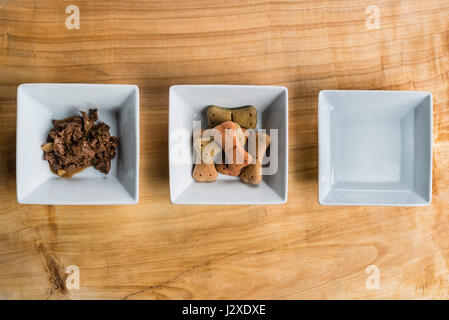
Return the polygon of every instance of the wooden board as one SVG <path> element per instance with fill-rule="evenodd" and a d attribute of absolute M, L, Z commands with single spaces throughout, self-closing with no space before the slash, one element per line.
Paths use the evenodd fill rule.
<path fill-rule="evenodd" d="M 449 3 L 445 0 L 314 1 L 198 0 L 172 1 L 112 1 L 0 0 L 0 299 L 82 299 L 105 298 L 118 299 L 253 298 L 282 299 L 449 298 L 449 99 Z M 20 205 L 16 202 L 15 181 L 15 130 L 17 85 L 28 82 L 122 83 L 139 85 L 141 92 L 141 135 L 140 200 L 138 206 L 52 206 Z M 250 84 L 287 86 L 289 91 L 289 192 L 287 204 L 278 206 L 225 206 L 219 207 L 171 205 L 169 199 L 167 134 L 168 120 L 168 87 L 174 84 Z M 317 204 L 317 95 L 321 89 L 378 89 L 431 91 L 434 99 L 433 201 L 431 207 L 417 208 L 369 207 L 325 207 Z M 66 7 L 72 3 L 80 7 L 80 30 L 66 30 Z M 80 290 L 65 287 L 66 268 L 74 264 L 80 269 Z M 379 289 L 368 290 L 366 267 L 376 265 L 380 273 Z M 372 28 L 371 17 L 374 3 L 379 10 L 379 29 Z"/>

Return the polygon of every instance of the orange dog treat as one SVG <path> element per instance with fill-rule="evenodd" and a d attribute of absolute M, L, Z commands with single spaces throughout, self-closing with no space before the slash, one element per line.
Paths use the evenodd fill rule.
<path fill-rule="evenodd" d="M 237 146 L 231 151 L 228 150 L 228 152 L 224 154 L 226 158 L 228 163 L 227 165 L 229 170 L 237 175 L 241 172 L 242 168 L 246 167 L 247 166 L 253 161 L 252 157 L 249 153 L 245 151 L 243 147 L 237 147 Z"/>
<path fill-rule="evenodd" d="M 233 176 L 238 176 L 243 168 L 249 165 L 252 161 L 252 156 L 245 151 L 243 146 L 247 138 L 243 138 L 243 144 L 241 143 L 242 139 L 239 139 L 237 133 L 238 129 L 242 130 L 238 125 L 231 121 L 227 121 L 215 127 L 215 141 L 220 144 L 224 151 L 226 160 L 224 164 L 217 164 L 216 168 L 221 173 Z"/>
<path fill-rule="evenodd" d="M 230 149 L 234 148 L 234 147 L 237 143 L 237 126 L 234 122 L 230 121 L 227 121 L 213 128 L 214 130 L 214 140 L 218 143 L 219 143 L 222 148 L 225 152 Z"/>
<path fill-rule="evenodd" d="M 235 176 L 239 176 L 241 172 L 242 168 L 246 167 L 253 160 L 250 154 L 246 152 L 243 148 L 235 148 L 231 150 L 228 150 L 225 154 L 224 160 L 222 164 L 216 164 L 216 168 L 218 172 L 226 175 Z M 237 163 L 236 159 L 241 163 Z M 232 163 L 230 162 L 235 161 Z"/>
<path fill-rule="evenodd" d="M 215 165 L 217 172 L 218 172 L 225 175 L 236 176 L 237 176 L 241 173 L 239 172 L 235 172 L 231 171 L 225 163 L 221 164 L 216 164 L 216 167 Z"/>
<path fill-rule="evenodd" d="M 255 143 L 256 147 L 255 154 L 256 162 L 255 164 L 251 164 L 241 170 L 240 178 L 244 182 L 252 184 L 259 184 L 262 180 L 262 161 L 266 151 L 270 143 L 270 139 L 269 135 L 262 133 L 251 134 L 249 138 L 249 144 Z"/>

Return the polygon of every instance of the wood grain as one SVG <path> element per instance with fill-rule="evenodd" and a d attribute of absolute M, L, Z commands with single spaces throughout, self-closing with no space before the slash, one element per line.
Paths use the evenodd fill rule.
<path fill-rule="evenodd" d="M 446 0 L 368 1 L 364 0 L 322 1 L 195 0 L 173 1 L 60 1 L 0 0 L 0 299 L 166 299 L 253 298 L 294 299 L 449 298 L 449 173 L 449 4 Z M 26 82 L 130 83 L 139 85 L 141 92 L 141 150 L 140 201 L 137 206 L 38 206 L 17 204 L 15 189 L 15 130 L 17 85 Z M 289 203 L 279 206 L 182 206 L 170 204 L 167 161 L 168 87 L 174 84 L 250 84 L 287 86 L 289 91 Z M 431 207 L 418 208 L 364 207 L 324 207 L 317 204 L 317 96 L 320 89 L 382 89 L 431 91 L 434 98 L 434 134 L 433 201 Z M 80 6 L 81 21 L 80 30 L 67 30 L 65 7 L 71 4 Z M 380 268 L 380 290 L 367 290 L 365 268 L 373 263 Z M 69 290 L 64 286 L 68 264 L 80 267 L 80 290 Z M 380 30 L 368 30 L 365 26 L 368 5 L 378 5 L 380 14 Z"/>

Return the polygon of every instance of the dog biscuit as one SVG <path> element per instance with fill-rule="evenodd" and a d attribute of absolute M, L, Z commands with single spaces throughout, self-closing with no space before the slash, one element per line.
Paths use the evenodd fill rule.
<path fill-rule="evenodd" d="M 225 163 L 219 164 L 216 167 L 219 172 L 227 175 L 238 176 L 243 168 L 252 162 L 252 156 L 244 150 L 244 144 L 246 141 L 246 135 L 243 134 L 244 138 L 242 140 L 237 137 L 238 125 L 231 121 L 227 121 L 215 127 L 215 139 L 221 146 L 224 151 L 224 155 Z"/>
<path fill-rule="evenodd" d="M 196 181 L 201 182 L 212 182 L 216 180 L 218 175 L 218 173 L 215 167 L 214 163 L 209 164 L 205 163 L 198 163 L 200 164 L 195 164 L 195 166 L 193 172 L 193 177 Z"/>
<path fill-rule="evenodd" d="M 195 180 L 199 182 L 212 182 L 216 180 L 218 175 L 213 159 L 215 155 L 215 150 L 221 150 L 217 143 L 213 141 L 213 139 L 205 134 L 205 130 L 199 130 L 194 132 L 193 136 L 194 138 L 193 146 L 198 163 L 196 163 L 193 171 L 192 175 Z"/>
<path fill-rule="evenodd" d="M 257 122 L 257 109 L 252 106 L 248 106 L 237 108 L 232 109 L 228 108 L 224 108 L 213 105 L 207 108 L 207 114 L 208 124 L 211 128 L 221 124 L 227 121 L 232 121 L 238 124 L 243 128 L 256 128 Z"/>
<path fill-rule="evenodd" d="M 222 108 L 214 105 L 207 107 L 207 116 L 209 129 L 216 126 L 224 122 L 233 120 L 232 119 L 232 110 L 230 109 Z"/>
<path fill-rule="evenodd" d="M 212 163 L 215 156 L 217 154 L 221 151 L 221 147 L 217 143 L 213 141 L 214 137 L 210 134 L 210 130 L 198 130 L 194 132 L 193 137 L 194 138 L 193 145 L 195 153 L 196 159 L 196 163 L 200 162 L 204 162 L 209 164 Z"/>
<path fill-rule="evenodd" d="M 262 133 L 252 133 L 248 139 L 249 146 L 251 149 L 251 144 L 255 145 L 255 153 L 254 157 L 255 159 L 255 163 L 249 165 L 241 170 L 240 177 L 242 181 L 247 183 L 254 184 L 259 184 L 262 180 L 262 161 L 266 151 L 270 143 L 270 139 L 269 135 Z"/>
<path fill-rule="evenodd" d="M 232 118 L 234 122 L 238 123 L 241 127 L 246 128 L 255 129 L 257 124 L 257 110 L 255 107 L 251 106 L 247 106 L 239 108 L 233 109 L 232 110 Z"/>

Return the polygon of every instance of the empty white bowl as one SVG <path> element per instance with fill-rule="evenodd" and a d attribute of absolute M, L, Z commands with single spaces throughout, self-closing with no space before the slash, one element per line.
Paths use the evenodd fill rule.
<path fill-rule="evenodd" d="M 432 175 L 432 97 L 430 93 L 405 91 L 360 91 L 326 90 L 319 93 L 319 203 L 325 205 L 373 205 L 396 206 L 420 206 L 429 205 L 431 201 Z"/>
<path fill-rule="evenodd" d="M 17 198 L 19 203 L 30 204 L 65 204 L 69 205 L 88 204 L 134 204 L 138 202 L 139 196 L 139 88 L 134 85 L 72 84 L 23 84 L 18 87 L 17 96 L 17 119 L 16 164 Z M 70 178 L 62 178 L 54 174 L 50 170 L 48 162 L 43 160 L 43 152 L 40 146 L 46 142 L 49 131 L 53 126 L 51 119 L 61 119 L 80 114 L 77 110 L 86 110 L 90 108 L 97 108 L 99 120 L 109 125 L 111 134 L 119 138 L 119 145 L 116 156 L 113 160 L 110 172 L 106 175 L 90 167 Z"/>
<path fill-rule="evenodd" d="M 286 87 L 263 86 L 216 85 L 179 85 L 170 87 L 169 102 L 169 152 L 170 198 L 172 203 L 179 204 L 278 204 L 287 202 L 288 150 L 288 102 L 287 91 Z M 215 105 L 228 108 L 234 108 L 252 104 L 258 110 L 258 123 L 257 128 L 264 129 L 270 134 L 269 129 L 278 129 L 278 166 L 275 174 L 263 176 L 263 181 L 257 186 L 241 182 L 239 177 L 234 177 L 219 175 L 216 182 L 196 182 L 192 176 L 193 163 L 192 158 L 192 132 L 194 120 L 201 120 L 203 129 L 207 127 L 206 106 Z"/>

